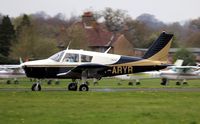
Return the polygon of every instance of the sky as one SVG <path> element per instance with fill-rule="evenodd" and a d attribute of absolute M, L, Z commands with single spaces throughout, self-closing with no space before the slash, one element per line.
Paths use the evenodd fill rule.
<path fill-rule="evenodd" d="M 66 17 L 70 17 L 73 14 L 78 16 L 82 14 L 83 12 L 88 10 L 99 11 L 103 10 L 107 7 L 110 7 L 114 9 L 121 9 L 127 11 L 127 14 L 131 16 L 134 19 L 138 17 L 140 15 L 146 13 L 154 15 L 157 19 L 162 21 L 166 23 L 176 22 L 180 22 L 192 19 L 197 19 L 200 15 L 200 0 L 0 0 L 0 13 L 4 15 L 9 15 L 10 17 L 14 17 L 18 16 L 22 14 L 32 14 L 34 13 L 43 11 L 49 15 L 53 16 L 59 13 L 63 13 Z"/>

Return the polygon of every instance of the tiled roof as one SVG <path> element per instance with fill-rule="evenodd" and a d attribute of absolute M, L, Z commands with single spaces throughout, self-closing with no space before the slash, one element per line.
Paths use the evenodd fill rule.
<path fill-rule="evenodd" d="M 82 26 L 85 31 L 87 39 L 89 46 L 89 47 L 92 46 L 108 46 L 109 42 L 110 42 L 111 38 L 113 35 L 113 33 L 108 31 L 106 28 L 103 24 L 94 24 L 96 25 L 90 28 L 85 28 L 83 23 L 81 22 L 79 22 L 74 25 L 78 25 Z M 118 35 L 113 39 L 112 43 L 114 43 L 116 40 Z"/>

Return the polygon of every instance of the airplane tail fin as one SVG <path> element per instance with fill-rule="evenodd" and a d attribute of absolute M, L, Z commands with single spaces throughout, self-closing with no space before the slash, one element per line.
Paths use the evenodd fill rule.
<path fill-rule="evenodd" d="M 171 45 L 173 34 L 168 34 L 164 32 L 162 33 L 161 33 L 157 40 L 153 43 L 143 57 L 145 59 L 147 59 L 157 61 L 162 61 L 164 63 L 168 62 L 167 61 L 168 53 Z"/>
<path fill-rule="evenodd" d="M 184 60 L 178 59 L 177 59 L 174 64 L 176 66 L 182 66 Z"/>

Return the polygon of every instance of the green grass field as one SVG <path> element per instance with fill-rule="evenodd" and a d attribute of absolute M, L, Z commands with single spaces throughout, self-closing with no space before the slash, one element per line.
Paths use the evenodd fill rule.
<path fill-rule="evenodd" d="M 0 124 L 33 124 L 37 123 L 46 124 L 109 124 L 122 124 L 120 123 L 129 124 L 145 124 L 143 123 L 152 124 L 181 124 L 196 124 L 200 123 L 200 92 L 180 92 L 172 91 L 174 92 L 160 91 L 144 91 L 119 92 L 80 92 L 58 91 L 42 92 L 20 91 L 21 92 L 13 91 L 0 91 Z M 118 86 L 119 81 L 115 79 L 103 79 L 98 86 L 89 85 L 92 88 L 124 88 L 128 87 L 147 88 L 163 88 L 159 84 L 159 80 L 144 80 L 140 86 L 128 86 L 128 82 L 123 82 Z M 30 88 L 31 84 L 28 80 L 24 79 L 19 85 L 11 84 L 7 85 L 4 80 L 0 80 L 0 88 Z M 45 88 L 61 88 L 66 87 L 66 80 L 62 80 L 59 86 L 54 84 L 48 85 L 44 82 L 42 86 Z M 195 80 L 190 82 L 188 86 L 178 86 L 186 88 L 200 87 L 198 80 Z M 168 87 L 178 87 L 172 82 Z"/>
<path fill-rule="evenodd" d="M 89 79 L 90 84 L 90 88 L 167 88 L 200 88 L 200 80 L 190 80 L 188 81 L 188 85 L 184 85 L 178 86 L 176 85 L 176 81 L 171 81 L 170 79 L 170 82 L 168 86 L 164 86 L 160 85 L 161 80 L 159 79 L 150 79 L 140 80 L 141 84 L 142 85 L 135 85 L 129 86 L 128 83 L 130 81 L 126 80 L 122 81 L 118 79 L 112 78 L 104 78 L 97 83 L 99 84 L 94 86 L 92 82 L 94 81 L 90 80 Z M 34 82 L 30 82 L 30 80 L 26 78 L 22 78 L 24 79 L 19 79 L 19 84 L 15 85 L 13 82 L 13 80 L 10 85 L 6 84 L 6 82 L 8 80 L 0 80 L 0 88 L 30 88 Z M 47 80 L 42 80 L 42 88 L 67 88 L 69 82 L 70 84 L 71 80 L 66 80 L 66 79 L 64 80 L 59 80 L 60 82 L 60 84 L 58 85 L 55 84 L 55 80 L 52 81 L 51 85 L 49 85 L 47 84 Z M 132 81 L 133 83 L 134 85 L 134 81 Z"/>

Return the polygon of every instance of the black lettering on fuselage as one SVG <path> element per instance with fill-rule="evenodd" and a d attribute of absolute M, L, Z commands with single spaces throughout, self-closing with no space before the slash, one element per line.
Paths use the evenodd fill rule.
<path fill-rule="evenodd" d="M 112 74 L 128 74 L 133 73 L 133 67 L 131 66 L 113 66 L 112 70 Z"/>

